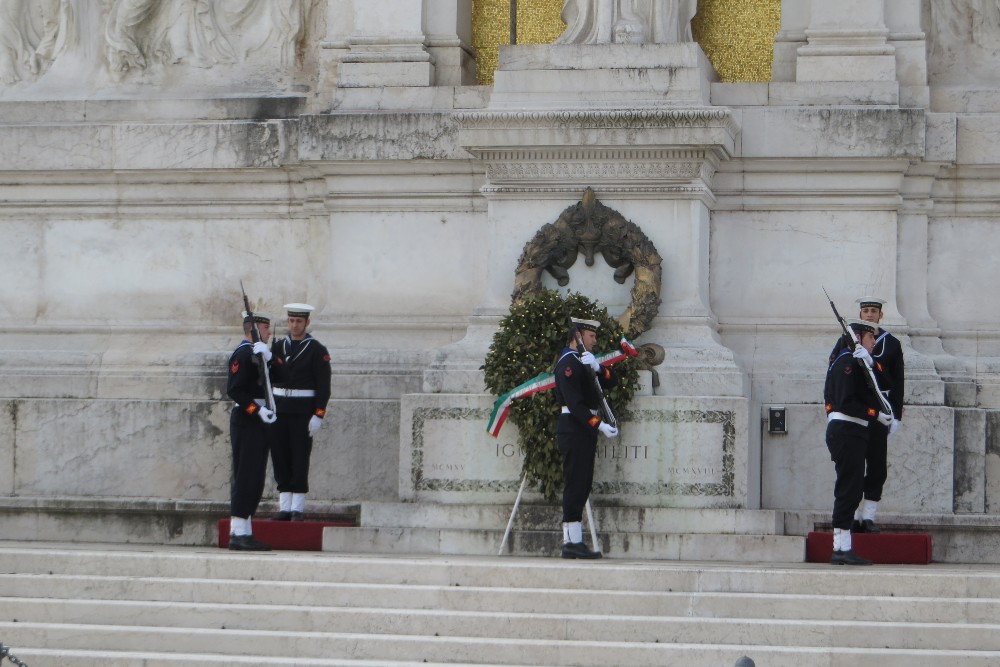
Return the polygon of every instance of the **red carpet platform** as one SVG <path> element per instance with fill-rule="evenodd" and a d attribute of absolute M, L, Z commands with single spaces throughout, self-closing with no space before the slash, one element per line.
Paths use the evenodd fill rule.
<path fill-rule="evenodd" d="M 325 527 L 354 527 L 356 523 L 344 521 L 311 521 L 291 522 L 254 519 L 252 523 L 254 537 L 275 550 L 322 551 L 322 532 Z M 219 548 L 229 549 L 230 521 L 228 517 L 218 520 Z"/>
<path fill-rule="evenodd" d="M 852 534 L 852 548 L 857 554 L 878 564 L 927 564 L 931 562 L 932 550 L 931 538 L 930 534 L 894 533 L 882 533 L 880 534 Z M 806 551 L 806 561 L 816 563 L 829 563 L 832 554 L 833 532 L 811 532 L 807 534 Z"/>

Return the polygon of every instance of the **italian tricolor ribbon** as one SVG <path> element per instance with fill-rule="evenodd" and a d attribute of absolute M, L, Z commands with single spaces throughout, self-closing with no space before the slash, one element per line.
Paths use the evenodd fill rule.
<path fill-rule="evenodd" d="M 525 382 L 499 397 L 495 403 L 486 429 L 494 438 L 498 437 L 500 431 L 509 414 L 513 400 L 524 398 L 555 387 L 554 373 L 543 373 Z M 612 351 L 596 357 L 597 361 L 603 366 L 613 365 L 629 357 L 636 357 L 638 353 L 637 349 L 623 336 L 620 342 L 620 351 Z"/>

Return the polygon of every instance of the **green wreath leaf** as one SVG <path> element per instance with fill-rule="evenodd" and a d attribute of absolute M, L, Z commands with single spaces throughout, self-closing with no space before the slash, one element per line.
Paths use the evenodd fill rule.
<path fill-rule="evenodd" d="M 598 354 L 618 348 L 623 333 L 620 323 L 602 307 L 580 293 L 571 293 L 564 297 L 554 290 L 543 289 L 530 292 L 511 305 L 510 313 L 503 319 L 494 337 L 483 366 L 486 387 L 495 395 L 499 396 L 541 373 L 551 372 L 558 356 L 564 347 L 570 317 L 601 321 L 596 348 Z M 561 495 L 563 483 L 562 459 L 555 442 L 556 421 L 561 407 L 556 404 L 554 392 L 545 391 L 512 403 L 509 420 L 519 427 L 518 444 L 524 456 L 522 472 L 531 486 L 538 489 L 549 502 L 557 502 Z M 614 414 L 620 414 L 633 398 L 638 382 L 638 367 L 635 359 L 630 358 L 615 365 L 619 383 L 605 394 Z"/>

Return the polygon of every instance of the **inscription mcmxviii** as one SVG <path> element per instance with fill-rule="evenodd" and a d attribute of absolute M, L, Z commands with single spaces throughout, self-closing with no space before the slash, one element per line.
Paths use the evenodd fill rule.
<path fill-rule="evenodd" d="M 734 412 L 722 410 L 625 410 L 621 416 L 624 440 L 599 440 L 593 493 L 600 495 L 664 495 L 734 497 L 736 429 Z M 484 430 L 491 411 L 479 408 L 417 408 L 413 411 L 411 480 L 415 490 L 461 492 L 516 492 L 519 486 L 520 448 L 509 439 L 514 430 L 509 425 L 500 440 L 493 440 Z M 630 435 L 643 441 L 629 441 Z M 462 450 L 447 451 L 452 446 Z"/>

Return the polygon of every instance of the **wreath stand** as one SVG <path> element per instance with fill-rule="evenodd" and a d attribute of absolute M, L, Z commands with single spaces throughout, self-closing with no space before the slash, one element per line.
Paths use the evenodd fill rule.
<path fill-rule="evenodd" d="M 505 532 L 499 549 L 498 556 L 503 556 L 516 516 L 527 482 L 526 476 L 522 475 L 521 485 L 513 506 L 510 518 L 507 524 Z M 589 498 L 588 499 L 585 506 L 588 520 L 588 525 L 595 551 L 602 551 L 598 538 L 591 504 Z"/>

